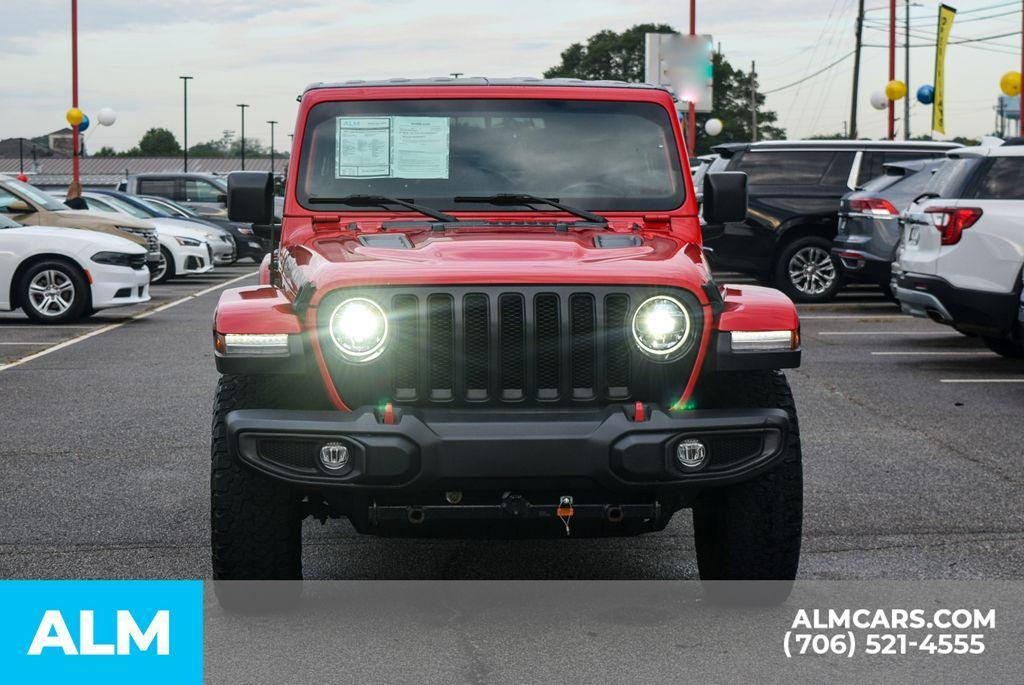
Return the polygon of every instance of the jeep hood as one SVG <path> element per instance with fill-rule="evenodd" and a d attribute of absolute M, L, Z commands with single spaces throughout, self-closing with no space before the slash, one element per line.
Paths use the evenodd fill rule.
<path fill-rule="evenodd" d="M 599 231 L 564 232 L 546 231 L 474 232 L 464 229 L 439 234 L 389 234 L 382 240 L 381 234 L 325 237 L 289 249 L 282 263 L 285 276 L 297 286 L 307 279 L 315 283 L 319 295 L 335 288 L 371 285 L 432 285 L 486 283 L 499 284 L 610 284 L 662 285 L 686 288 L 698 292 L 709 279 L 709 269 L 700 246 L 680 240 L 670 233 Z"/>

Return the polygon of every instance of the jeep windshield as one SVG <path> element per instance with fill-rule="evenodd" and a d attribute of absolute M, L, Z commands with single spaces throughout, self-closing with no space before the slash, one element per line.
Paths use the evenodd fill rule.
<path fill-rule="evenodd" d="M 486 199 L 508 193 L 558 199 L 562 204 L 594 211 L 667 211 L 678 208 L 685 199 L 683 176 L 670 112 L 656 103 L 638 102 L 513 99 L 454 99 L 440 100 L 341 101 L 320 103 L 311 110 L 305 130 L 298 173 L 297 196 L 301 206 L 315 210 L 351 211 L 351 206 L 330 203 L 329 199 L 364 195 L 393 197 L 437 209 L 467 211 L 494 211 L 494 204 Z M 501 211 L 559 211 L 550 205 L 507 205 Z M 370 211 L 395 211 L 394 207 L 366 207 Z"/>

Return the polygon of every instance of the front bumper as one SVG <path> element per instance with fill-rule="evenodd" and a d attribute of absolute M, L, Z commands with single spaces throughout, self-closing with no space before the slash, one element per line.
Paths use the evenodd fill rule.
<path fill-rule="evenodd" d="M 789 430 L 788 414 L 778 409 L 702 410 L 671 412 L 646 404 L 642 420 L 636 420 L 635 405 L 619 405 L 601 409 L 395 409 L 392 424 L 380 408 L 364 407 L 349 413 L 333 411 L 235 410 L 225 417 L 230 450 L 237 459 L 273 478 L 316 490 L 371 494 L 422 493 L 456 490 L 528 490 L 575 489 L 620 494 L 683 493 L 748 479 L 773 466 L 784 453 Z M 686 470 L 676 464 L 676 445 L 694 438 L 706 446 L 707 460 L 700 470 Z M 350 458 L 346 467 L 334 472 L 323 467 L 319 460 L 320 448 L 331 441 L 346 445 Z"/>
<path fill-rule="evenodd" d="M 234 240 L 229 235 L 222 239 L 217 239 L 208 243 L 210 246 L 210 256 L 214 265 L 224 265 L 233 263 L 236 258 L 236 250 Z"/>
<path fill-rule="evenodd" d="M 91 303 L 93 308 L 100 309 L 143 303 L 150 300 L 149 288 L 150 274 L 148 269 L 132 269 L 127 267 L 103 265 L 92 263 L 89 267 L 89 273 L 92 279 L 91 290 Z"/>
<path fill-rule="evenodd" d="M 891 287 L 904 312 L 912 315 L 931 319 L 967 332 L 985 335 L 1003 336 L 1012 332 L 1016 323 L 1020 297 L 1020 292 L 999 293 L 958 288 L 942 278 L 935 276 L 903 272 L 893 276 Z"/>

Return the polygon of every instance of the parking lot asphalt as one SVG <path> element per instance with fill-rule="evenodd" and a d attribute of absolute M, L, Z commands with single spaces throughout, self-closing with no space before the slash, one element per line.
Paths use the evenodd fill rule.
<path fill-rule="evenodd" d="M 109 310 L 76 327 L 34 327 L 19 313 L 0 315 L 0 454 L 3 509 L 0 515 L 0 578 L 208 578 L 209 414 L 216 377 L 210 340 L 211 315 L 222 285 L 255 283 L 255 266 L 248 264 L 153 288 L 153 303 L 130 309 Z M 1024 562 L 1024 511 L 1020 495 L 1024 479 L 1024 363 L 1001 359 L 975 340 L 933 323 L 904 316 L 876 290 L 853 287 L 833 303 L 801 306 L 804 365 L 788 373 L 799 408 L 805 468 L 805 533 L 801 575 L 809 579 L 1020 578 Z M 306 522 L 304 562 L 306 578 L 694 578 L 696 574 L 689 515 L 679 515 L 664 532 L 626 539 L 518 541 L 411 541 L 358 536 L 345 521 Z"/>

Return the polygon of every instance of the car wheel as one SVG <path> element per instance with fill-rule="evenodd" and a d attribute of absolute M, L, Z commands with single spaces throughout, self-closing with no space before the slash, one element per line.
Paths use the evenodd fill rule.
<path fill-rule="evenodd" d="M 29 267 L 21 276 L 18 283 L 18 300 L 24 312 L 35 322 L 46 324 L 60 324 L 80 319 L 90 307 L 90 294 L 87 282 L 79 269 L 66 262 L 58 260 L 47 260 Z"/>
<path fill-rule="evenodd" d="M 809 236 L 794 241 L 783 249 L 776 267 L 775 276 L 775 285 L 796 302 L 822 302 L 831 300 L 841 285 L 839 268 L 830 253 L 831 241 L 817 236 Z"/>
<path fill-rule="evenodd" d="M 701 581 L 746 580 L 792 581 L 797 573 L 801 545 L 803 505 L 802 462 L 795 403 L 786 378 L 780 371 L 752 371 L 748 372 L 720 372 L 708 378 L 709 383 L 696 400 L 699 408 L 776 408 L 785 410 L 790 416 L 790 430 L 781 460 L 770 470 L 750 480 L 726 486 L 706 489 L 698 497 L 693 508 L 695 544 Z M 772 601 L 783 601 L 791 588 L 789 584 L 772 584 Z M 721 587 L 713 582 L 706 586 L 712 594 Z"/>
<path fill-rule="evenodd" d="M 273 386 L 276 379 L 256 376 L 222 376 L 218 385 L 213 413 L 211 462 L 211 547 L 214 580 L 301 580 L 301 495 L 289 486 L 265 476 L 238 461 L 231 453 L 227 445 L 226 416 L 231 410 L 249 408 L 271 408 L 277 404 Z"/>
<path fill-rule="evenodd" d="M 983 340 L 989 349 L 1004 357 L 1014 359 L 1019 359 L 1024 358 L 1024 344 L 1006 339 L 990 337 L 983 337 Z"/>
<path fill-rule="evenodd" d="M 151 272 L 150 283 L 163 283 L 175 276 L 175 269 L 173 256 L 167 248 L 161 246 L 159 260 Z"/>

